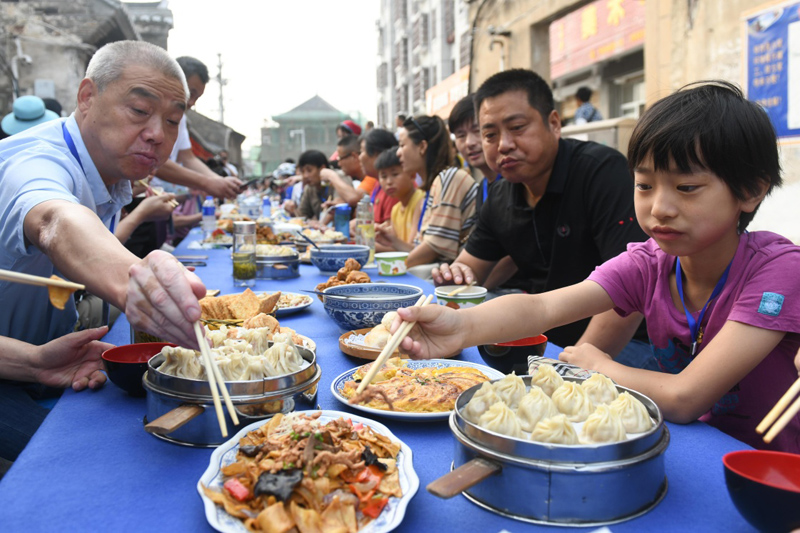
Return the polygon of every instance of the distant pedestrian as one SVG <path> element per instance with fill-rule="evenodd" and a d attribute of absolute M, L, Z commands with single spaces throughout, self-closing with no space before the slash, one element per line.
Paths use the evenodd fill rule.
<path fill-rule="evenodd" d="M 583 86 L 578 89 L 575 96 L 580 105 L 573 118 L 574 124 L 578 125 L 596 121 L 603 120 L 603 116 L 597 108 L 590 103 L 592 92 L 590 88 Z"/>

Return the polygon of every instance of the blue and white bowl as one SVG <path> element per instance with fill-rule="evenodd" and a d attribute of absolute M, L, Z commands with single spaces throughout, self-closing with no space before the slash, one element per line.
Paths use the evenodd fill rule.
<path fill-rule="evenodd" d="M 362 245 L 320 245 L 320 250 L 311 246 L 310 259 L 313 264 L 318 267 L 321 273 L 328 275 L 336 274 L 338 270 L 344 267 L 347 259 L 352 258 L 359 262 L 363 266 L 368 262 L 370 253 L 370 247 Z"/>
<path fill-rule="evenodd" d="M 410 285 L 390 283 L 367 283 L 363 284 L 353 284 L 330 287 L 323 291 L 323 304 L 326 311 L 343 330 L 352 330 L 373 327 L 380 323 L 383 317 L 387 312 L 396 310 L 401 307 L 413 306 L 423 293 L 422 289 Z M 342 296 L 347 298 L 338 298 L 334 296 Z"/>

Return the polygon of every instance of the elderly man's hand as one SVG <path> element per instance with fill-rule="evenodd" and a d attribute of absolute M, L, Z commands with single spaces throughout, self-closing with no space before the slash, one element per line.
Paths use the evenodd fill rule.
<path fill-rule="evenodd" d="M 71 386 L 74 390 L 79 391 L 87 387 L 94 389 L 101 387 L 106 381 L 106 377 L 101 371 L 103 367 L 100 354 L 114 346 L 99 340 L 107 333 L 108 327 L 104 327 L 76 332 L 60 337 L 40 346 L 36 346 L 30 360 L 37 381 L 48 386 L 61 388 Z"/>
<path fill-rule="evenodd" d="M 207 193 L 215 197 L 224 199 L 227 198 L 236 198 L 240 192 L 243 182 L 237 178 L 233 177 L 228 177 L 226 178 L 221 177 L 217 178 L 212 178 L 206 188 Z"/>
<path fill-rule="evenodd" d="M 170 254 L 160 251 L 153 251 L 141 261 L 131 266 L 125 313 L 131 324 L 138 329 L 192 349 L 199 349 L 193 328 L 193 323 L 200 319 L 201 312 L 198 300 L 205 296 L 206 288 L 197 276 L 187 270 Z"/>
<path fill-rule="evenodd" d="M 476 279 L 475 275 L 470 267 L 462 263 L 456 262 L 450 264 L 442 263 L 439 267 L 432 270 L 432 276 L 435 285 L 439 285 L 456 284 L 454 285 L 468 284 Z"/>

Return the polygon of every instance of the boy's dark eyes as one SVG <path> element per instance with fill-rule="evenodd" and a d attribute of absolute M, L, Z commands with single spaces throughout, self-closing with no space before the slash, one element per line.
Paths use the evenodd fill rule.
<path fill-rule="evenodd" d="M 652 188 L 650 185 L 643 183 L 636 183 L 635 185 L 635 189 L 640 191 L 644 191 L 649 190 Z"/>
<path fill-rule="evenodd" d="M 678 190 L 682 192 L 691 192 L 697 189 L 699 187 L 695 185 L 681 185 L 677 187 Z"/>

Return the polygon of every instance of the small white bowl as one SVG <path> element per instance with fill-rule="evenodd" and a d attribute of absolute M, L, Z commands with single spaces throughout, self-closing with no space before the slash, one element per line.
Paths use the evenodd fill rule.
<path fill-rule="evenodd" d="M 398 276 L 406 274 L 407 270 L 407 267 L 405 262 L 409 255 L 409 252 L 381 252 L 374 255 L 377 265 L 379 275 L 386 276 Z"/>
<path fill-rule="evenodd" d="M 472 307 L 480 304 L 485 300 L 487 292 L 486 288 L 478 286 L 474 286 L 466 288 L 461 292 L 452 296 L 448 296 L 449 293 L 464 286 L 462 285 L 448 285 L 434 288 L 438 304 L 460 309 Z"/>

